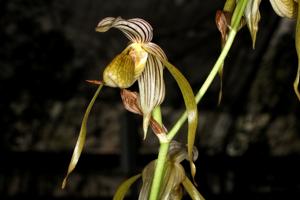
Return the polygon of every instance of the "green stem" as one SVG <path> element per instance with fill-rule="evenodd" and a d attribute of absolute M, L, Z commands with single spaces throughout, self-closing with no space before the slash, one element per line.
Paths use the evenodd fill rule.
<path fill-rule="evenodd" d="M 150 200 L 154 200 L 158 199 L 158 194 L 159 196 L 161 182 L 163 177 L 164 169 L 166 161 L 169 146 L 169 142 L 167 141 L 164 142 L 160 141 L 160 145 L 158 157 L 156 163 L 156 165 L 153 179 L 150 192 Z M 152 114 L 154 119 L 161 125 L 162 125 L 162 117 L 161 110 L 160 106 L 157 106 L 153 111 L 153 113 Z"/>
<path fill-rule="evenodd" d="M 165 163 L 166 163 L 169 146 L 169 142 L 164 142 L 166 143 L 160 143 L 159 153 L 158 156 L 155 169 L 154 176 L 151 187 L 149 200 L 157 200 L 158 198 L 159 193 L 164 171 Z"/>
<path fill-rule="evenodd" d="M 238 29 L 239 24 L 248 0 L 240 0 L 237 5 L 233 15 L 232 27 L 227 40 L 221 53 L 213 68 L 207 78 L 198 92 L 195 98 L 197 103 L 201 100 L 204 95 L 214 79 L 223 63 L 232 45 Z M 161 182 L 163 177 L 164 169 L 167 158 L 168 151 L 170 143 L 169 141 L 171 141 L 179 130 L 187 118 L 187 114 L 185 111 L 170 131 L 167 136 L 167 141 L 161 142 L 160 140 L 160 147 L 155 169 L 154 176 L 151 187 L 149 200 L 157 200 L 159 195 Z M 157 120 L 162 125 L 161 111 L 159 107 L 154 110 L 153 115 L 154 119 Z"/>
<path fill-rule="evenodd" d="M 220 55 L 210 73 L 205 81 L 199 90 L 195 98 L 197 104 L 198 104 L 204 95 L 211 84 L 213 80 L 216 76 L 224 61 L 232 45 L 238 29 L 239 24 L 245 8 L 247 4 L 248 0 L 240 0 L 233 14 L 234 18 L 232 22 L 232 26 L 228 36 L 228 38 Z M 185 111 L 176 123 L 169 132 L 167 136 L 169 140 L 172 140 L 179 130 L 187 118 L 187 114 Z"/>
<path fill-rule="evenodd" d="M 161 125 L 162 125 L 162 120 L 161 107 L 159 106 L 157 106 L 153 111 L 152 115 L 155 120 Z"/>

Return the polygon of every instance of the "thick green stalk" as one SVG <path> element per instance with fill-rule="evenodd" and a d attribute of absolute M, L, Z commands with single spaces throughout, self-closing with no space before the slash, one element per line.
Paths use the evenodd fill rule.
<path fill-rule="evenodd" d="M 159 106 L 157 106 L 153 111 L 152 115 L 155 120 L 161 125 L 162 125 L 162 120 L 161 107 Z"/>
<path fill-rule="evenodd" d="M 234 17 L 232 22 L 232 26 L 228 36 L 228 38 L 220 55 L 210 73 L 205 81 L 199 90 L 195 98 L 197 103 L 198 104 L 204 95 L 211 84 L 213 80 L 216 76 L 226 57 L 232 45 L 238 29 L 239 23 L 240 25 L 241 18 L 244 12 L 244 10 L 247 4 L 248 0 L 240 0 L 238 3 L 233 15 Z M 187 118 L 187 114 L 185 111 L 176 123 L 169 132 L 167 136 L 169 140 L 172 140 L 173 138 L 177 133 Z"/>
<path fill-rule="evenodd" d="M 159 196 L 161 182 L 163 177 L 166 160 L 169 147 L 169 141 L 163 141 L 163 143 L 160 139 L 160 145 L 158 157 L 156 163 L 156 165 L 153 179 L 150 192 L 150 196 L 149 198 L 150 200 L 154 200 L 158 199 L 158 194 Z M 162 117 L 161 110 L 160 106 L 157 106 L 154 110 L 152 114 L 154 119 L 161 125 L 162 125 Z"/>
<path fill-rule="evenodd" d="M 151 187 L 149 200 L 158 200 L 159 193 L 160 191 L 160 187 L 162 180 L 164 172 L 165 163 L 166 163 L 169 146 L 169 142 L 161 142 L 160 145 L 158 157 L 156 162 L 155 173 L 154 171 L 154 176 Z"/>

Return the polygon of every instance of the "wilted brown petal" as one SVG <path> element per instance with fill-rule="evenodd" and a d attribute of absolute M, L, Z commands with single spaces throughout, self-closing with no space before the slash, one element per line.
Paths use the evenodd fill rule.
<path fill-rule="evenodd" d="M 215 20 L 217 27 L 221 34 L 222 46 L 223 47 L 227 39 L 228 35 L 229 26 L 231 22 L 231 13 L 219 10 L 216 13 Z"/>
<path fill-rule="evenodd" d="M 151 26 L 148 22 L 144 20 L 139 18 L 135 18 L 126 20 L 121 18 L 122 17 L 113 18 L 115 17 L 108 17 L 106 18 L 105 18 L 99 22 L 96 28 L 96 31 L 101 32 L 105 32 L 109 30 L 111 28 L 116 28 L 123 32 L 130 41 L 140 43 L 149 42 L 152 40 L 153 34 L 153 30 Z"/>
<path fill-rule="evenodd" d="M 142 115 L 138 101 L 138 93 L 136 92 L 131 91 L 124 89 L 122 89 L 120 95 L 121 93 L 121 99 L 122 97 L 123 104 L 125 108 L 126 109 L 131 112 L 137 114 Z"/>
<path fill-rule="evenodd" d="M 293 0 L 270 0 L 271 6 L 272 4 L 273 9 L 276 13 L 278 15 L 282 17 L 293 18 L 295 18 L 297 15 L 297 3 Z"/>
<path fill-rule="evenodd" d="M 247 5 L 245 9 L 245 13 L 244 13 L 247 25 L 251 35 L 252 40 L 252 44 L 253 48 L 255 47 L 256 37 L 258 29 L 258 24 L 261 18 L 259 8 L 261 1 L 262 0 L 249 0 Z"/>

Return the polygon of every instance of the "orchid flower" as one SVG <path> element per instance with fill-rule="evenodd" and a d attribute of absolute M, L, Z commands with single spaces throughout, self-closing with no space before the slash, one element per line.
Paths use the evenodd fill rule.
<path fill-rule="evenodd" d="M 195 137 L 198 119 L 197 105 L 195 99 L 191 86 L 187 80 L 175 66 L 168 62 L 167 58 L 163 50 L 156 44 L 151 42 L 153 35 L 153 30 L 150 24 L 144 20 L 139 18 L 135 18 L 127 20 L 121 18 L 107 17 L 100 21 L 96 27 L 96 31 L 101 32 L 105 32 L 112 28 L 120 29 L 130 41 L 127 47 L 110 62 L 104 70 L 103 75 L 103 81 L 92 80 L 88 82 L 100 85 L 86 111 L 82 123 L 78 139 L 64 180 L 62 186 L 64 189 L 69 174 L 75 169 L 83 148 L 85 142 L 86 134 L 87 120 L 92 107 L 102 87 L 103 86 L 116 87 L 121 89 L 121 97 L 123 92 L 123 98 L 125 89 L 131 86 L 137 81 L 139 88 L 139 93 L 133 93 L 136 100 L 135 110 L 131 108 L 135 113 L 143 115 L 143 123 L 144 137 L 145 139 L 149 124 L 151 125 L 153 132 L 157 135 L 160 142 L 168 142 L 173 138 L 167 136 L 167 132 L 164 126 L 160 126 L 152 117 L 152 111 L 163 102 L 165 95 L 165 85 L 163 77 L 163 69 L 166 67 L 177 83 L 182 94 L 186 109 L 186 113 L 188 120 L 188 152 L 192 177 L 194 178 L 196 170 L 192 157 L 192 153 Z"/>
<path fill-rule="evenodd" d="M 129 45 L 118 55 L 111 62 L 104 70 L 103 77 L 104 84 L 111 87 L 128 88 L 136 81 L 138 81 L 140 99 L 140 103 L 143 115 L 143 123 L 144 137 L 146 137 L 147 130 L 152 112 L 155 107 L 160 105 L 163 101 L 165 96 L 165 85 L 163 77 L 163 70 L 164 66 L 161 60 L 167 60 L 166 56 L 162 49 L 157 45 L 151 42 L 153 35 L 152 28 L 150 24 L 144 20 L 137 18 L 125 20 L 120 17 L 115 18 L 109 17 L 100 21 L 95 30 L 99 32 L 105 32 L 112 28 L 116 28 L 123 32 L 130 41 Z"/>

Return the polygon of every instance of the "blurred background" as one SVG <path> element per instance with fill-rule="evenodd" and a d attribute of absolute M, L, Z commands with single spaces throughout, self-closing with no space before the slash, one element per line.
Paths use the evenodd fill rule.
<path fill-rule="evenodd" d="M 156 157 L 158 142 L 151 132 L 143 142 L 140 117 L 129 113 L 123 108 L 118 89 L 104 88 L 94 106 L 89 120 L 87 140 L 77 168 L 71 176 L 65 190 L 60 189 L 78 134 L 84 111 L 94 92 L 96 87 L 85 82 L 86 79 L 102 79 L 103 68 L 119 53 L 126 47 L 128 40 L 118 30 L 112 30 L 106 33 L 95 33 L 95 27 L 102 18 L 109 16 L 121 16 L 126 19 L 134 17 L 145 18 L 154 28 L 154 41 L 164 49 L 170 61 L 178 67 L 187 78 L 196 92 L 204 81 L 220 52 L 220 36 L 214 22 L 216 10 L 221 9 L 224 1 L 172 0 L 159 1 L 123 0 L 98 1 L 94 0 L 53 0 L 49 1 L 33 0 L 0 0 L 0 107 L 0 199 L 111 199 L 118 185 L 126 178 L 141 171 L 144 166 Z M 200 120 L 196 142 L 200 154 L 196 163 L 198 188 L 207 200 L 241 199 L 245 200 L 288 199 L 300 199 L 300 104 L 295 95 L 292 86 L 297 71 L 297 59 L 294 43 L 294 21 L 277 18 L 272 10 L 269 1 L 263 1 L 260 8 L 262 17 L 257 38 L 256 49 L 252 50 L 251 38 L 246 27 L 239 33 L 225 64 L 223 98 L 221 105 L 217 105 L 220 80 L 216 79 L 199 105 Z M 167 96 L 162 106 L 165 126 L 169 129 L 183 111 L 184 105 L 175 82 L 166 71 Z M 187 127 L 183 127 L 178 135 L 178 140 L 185 141 Z M 136 199 L 138 188 L 133 188 L 127 199 Z"/>

